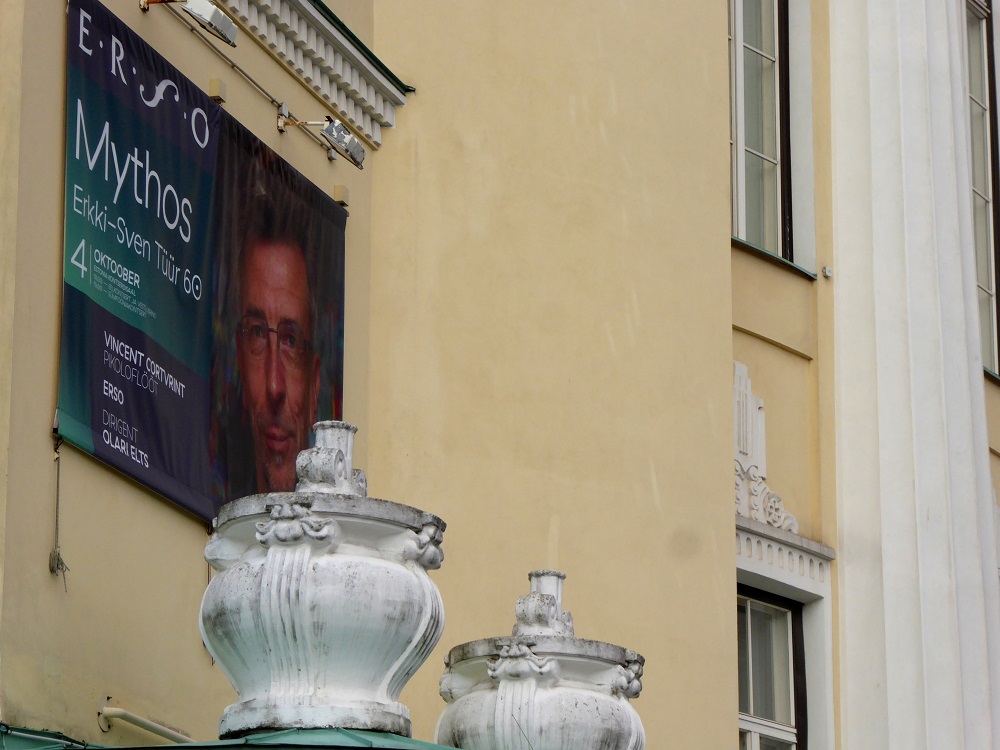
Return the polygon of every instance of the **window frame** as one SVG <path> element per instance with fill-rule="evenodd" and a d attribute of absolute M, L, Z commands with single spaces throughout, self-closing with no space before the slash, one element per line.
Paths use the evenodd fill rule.
<path fill-rule="evenodd" d="M 741 583 L 737 583 L 737 603 L 744 601 L 756 602 L 765 606 L 784 610 L 789 613 L 788 625 L 790 645 L 789 656 L 791 714 L 794 724 L 791 726 L 738 711 L 739 732 L 749 734 L 748 750 L 758 750 L 760 736 L 788 743 L 796 750 L 808 750 L 808 725 L 806 679 L 805 647 L 802 603 Z"/>
<path fill-rule="evenodd" d="M 734 245 L 764 253 L 794 264 L 793 244 L 789 58 L 789 11 L 788 0 L 774 0 L 775 24 L 775 75 L 776 111 L 774 115 L 776 133 L 777 161 L 777 248 L 771 249 L 750 242 L 746 237 L 746 129 L 744 120 L 745 102 L 743 7 L 744 0 L 729 0 L 730 122 L 731 186 L 731 203 L 732 241 Z"/>
<path fill-rule="evenodd" d="M 1000 377 L 1000 264 L 998 256 L 998 242 L 1000 238 L 1000 208 L 997 204 L 1000 197 L 1000 156 L 998 146 L 998 132 L 997 97 L 992 0 L 965 0 L 966 18 L 970 12 L 977 15 L 985 28 L 984 57 L 988 122 L 987 134 L 988 146 L 987 158 L 990 172 L 989 226 L 991 233 L 989 245 L 989 261 L 992 268 L 991 279 L 993 283 L 992 293 L 982 287 L 977 274 L 977 310 L 979 289 L 992 295 L 991 314 L 992 330 L 980 331 L 981 337 L 988 337 L 992 356 L 988 359 L 983 356 L 983 365 L 985 372 L 995 378 Z M 969 138 L 970 190 L 972 194 L 973 226 L 973 238 L 975 238 L 975 189 L 972 178 L 974 169 L 973 160 L 972 123 L 969 115 Z M 969 77 L 970 49 L 965 49 L 965 92 L 967 102 L 973 99 Z M 974 239 L 973 251 L 978 254 Z"/>

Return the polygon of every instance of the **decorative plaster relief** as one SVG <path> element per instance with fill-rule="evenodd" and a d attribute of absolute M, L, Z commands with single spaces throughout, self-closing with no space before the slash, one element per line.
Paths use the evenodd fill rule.
<path fill-rule="evenodd" d="M 246 33 L 257 39 L 277 57 L 285 62 L 293 74 L 301 80 L 340 117 L 355 126 L 368 144 L 376 148 L 382 143 L 382 127 L 393 127 L 396 106 L 404 106 L 406 91 L 378 68 L 358 45 L 330 22 L 307 0 L 219 0 Z"/>
<path fill-rule="evenodd" d="M 798 534 L 798 521 L 793 515 L 785 510 L 782 499 L 769 488 L 754 466 L 744 469 L 737 460 L 735 466 L 735 499 L 737 515 L 757 521 Z"/>
<path fill-rule="evenodd" d="M 761 477 L 766 476 L 766 455 L 764 401 L 753 394 L 747 366 L 734 360 L 734 454 L 737 462 L 745 468 L 756 466 Z"/>
<path fill-rule="evenodd" d="M 799 526 L 796 517 L 785 509 L 781 498 L 769 488 L 766 482 L 766 444 L 763 400 L 753 395 L 747 366 L 734 360 L 734 443 L 735 465 L 735 509 L 737 515 L 767 524 L 797 534 Z"/>

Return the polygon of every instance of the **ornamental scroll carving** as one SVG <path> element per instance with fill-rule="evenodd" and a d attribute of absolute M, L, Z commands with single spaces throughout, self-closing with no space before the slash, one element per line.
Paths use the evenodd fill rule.
<path fill-rule="evenodd" d="M 276 544 L 294 544 L 304 540 L 329 544 L 333 544 L 336 538 L 337 526 L 331 519 L 322 518 L 312 513 L 311 502 L 304 498 L 291 498 L 286 501 L 276 502 L 271 506 L 269 520 L 255 523 L 257 541 L 266 547 Z"/>
<path fill-rule="evenodd" d="M 426 523 L 420 532 L 409 532 L 410 538 L 404 546 L 404 556 L 408 559 L 414 560 L 427 570 L 435 570 L 441 567 L 444 556 L 441 546 L 443 538 L 443 532 L 439 524 Z"/>
<path fill-rule="evenodd" d="M 798 520 L 784 508 L 782 499 L 770 489 L 754 467 L 745 470 L 737 460 L 735 466 L 735 494 L 736 514 L 757 521 L 798 534 Z"/>
<path fill-rule="evenodd" d="M 528 644 L 518 643 L 513 643 L 501 648 L 500 654 L 487 660 L 487 671 L 489 678 L 495 682 L 503 680 L 521 680 L 533 677 L 540 680 L 545 684 L 556 684 L 560 671 L 558 661 L 549 657 L 540 657 L 536 655 Z"/>
<path fill-rule="evenodd" d="M 637 698 L 642 690 L 641 678 L 643 674 L 643 663 L 638 661 L 631 661 L 625 666 L 618 666 L 618 673 L 612 685 L 612 691 L 614 695 L 619 695 L 629 699 Z"/>
<path fill-rule="evenodd" d="M 735 465 L 735 509 L 737 515 L 768 524 L 768 525 L 798 534 L 798 522 L 794 515 L 785 509 L 783 501 L 766 483 L 766 450 L 763 400 L 753 395 L 747 366 L 734 360 L 734 443 Z"/>

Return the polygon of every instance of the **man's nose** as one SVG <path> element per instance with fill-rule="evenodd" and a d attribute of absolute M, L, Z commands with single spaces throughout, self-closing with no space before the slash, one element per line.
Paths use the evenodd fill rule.
<path fill-rule="evenodd" d="M 266 357 L 266 376 L 267 396 L 271 402 L 279 402 L 284 398 L 286 390 L 285 369 L 280 354 L 279 346 L 277 340 L 269 336 Z"/>

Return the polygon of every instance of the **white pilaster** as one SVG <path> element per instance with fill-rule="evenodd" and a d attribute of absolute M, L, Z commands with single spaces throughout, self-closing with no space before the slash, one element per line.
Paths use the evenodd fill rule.
<path fill-rule="evenodd" d="M 851 748 L 988 748 L 1000 743 L 1000 627 L 993 522 L 978 326 L 969 183 L 967 118 L 963 84 L 964 4 L 917 0 L 905 3 L 880 0 L 839 0 L 831 6 L 832 131 L 836 333 L 841 706 L 842 745 Z"/>

